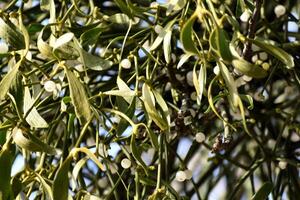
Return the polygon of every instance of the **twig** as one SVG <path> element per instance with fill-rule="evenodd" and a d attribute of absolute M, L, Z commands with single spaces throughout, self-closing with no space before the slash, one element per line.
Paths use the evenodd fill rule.
<path fill-rule="evenodd" d="M 255 32 L 258 19 L 259 19 L 261 6 L 262 4 L 262 0 L 255 0 L 255 8 L 253 12 L 253 15 L 249 21 L 248 35 L 246 36 L 250 39 L 253 39 L 255 36 Z M 244 47 L 243 52 L 243 56 L 245 60 L 250 61 L 251 61 L 252 53 L 252 41 L 248 40 L 247 40 Z"/>

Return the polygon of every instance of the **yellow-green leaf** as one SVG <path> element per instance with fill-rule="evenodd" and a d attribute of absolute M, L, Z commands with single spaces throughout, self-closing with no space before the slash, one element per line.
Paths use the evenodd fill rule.
<path fill-rule="evenodd" d="M 15 143 L 22 148 L 26 150 L 37 152 L 45 152 L 45 153 L 53 155 L 61 153 L 60 152 L 60 151 L 43 142 L 38 138 L 32 134 L 28 132 L 25 133 L 23 130 L 17 127 L 16 126 L 13 130 L 13 138 Z"/>
<path fill-rule="evenodd" d="M 198 50 L 195 44 L 195 42 L 193 38 L 193 27 L 194 23 L 197 18 L 197 13 L 195 12 L 188 20 L 183 26 L 183 27 L 180 34 L 180 41 L 181 41 L 185 51 L 192 54 L 198 55 Z"/>
<path fill-rule="evenodd" d="M 4 77 L 1 81 L 0 84 L 0 102 L 4 99 L 15 78 L 16 78 L 17 73 L 21 63 L 21 61 L 19 61 Z"/>
<path fill-rule="evenodd" d="M 66 68 L 66 73 L 69 85 L 70 95 L 72 100 L 72 104 L 74 105 L 76 115 L 79 120 L 81 124 L 85 124 L 92 116 L 92 112 L 91 111 L 89 102 L 88 97 L 84 88 L 80 81 L 78 79 L 72 71 Z"/>
<path fill-rule="evenodd" d="M 270 54 L 282 62 L 288 67 L 286 68 L 293 68 L 294 66 L 294 60 L 292 56 L 282 49 L 274 45 L 272 45 L 270 41 L 267 41 L 260 38 L 257 38 L 253 39 L 248 39 L 250 40 L 257 46 L 264 50 L 268 53 Z"/>
<path fill-rule="evenodd" d="M 269 74 L 264 69 L 257 65 L 251 63 L 247 61 L 240 57 L 232 60 L 232 65 L 238 70 L 245 75 L 255 78 L 263 78 L 267 76 Z"/>
<path fill-rule="evenodd" d="M 53 185 L 52 184 L 53 195 L 53 199 L 56 200 L 64 200 L 68 199 L 68 192 L 69 182 L 69 178 L 68 174 L 70 166 L 72 160 L 72 156 L 68 156 L 67 158 L 62 164 L 59 168 L 54 178 Z"/>
<path fill-rule="evenodd" d="M 19 28 L 14 25 L 11 21 L 8 20 L 4 21 L 1 17 L 0 19 L 0 38 L 4 39 L 5 41 L 13 47 L 18 50 L 20 49 L 24 49 L 25 47 L 25 41 L 24 37 L 21 32 Z"/>
<path fill-rule="evenodd" d="M 210 46 L 214 52 L 224 60 L 227 61 L 231 61 L 232 59 L 232 55 L 229 48 L 230 41 L 229 40 L 226 32 L 222 29 L 216 26 L 210 35 L 209 42 L 210 42 Z"/>
<path fill-rule="evenodd" d="M 147 112 L 149 116 L 154 122 L 161 130 L 166 130 L 168 129 L 168 125 L 166 121 L 162 118 L 158 111 L 155 107 L 154 101 L 155 102 L 154 96 L 149 86 L 145 83 L 142 88 L 143 94 L 144 105 Z"/>
<path fill-rule="evenodd" d="M 0 152 L 0 164 L 1 168 L 0 173 L 0 199 L 7 200 L 12 200 L 14 199 L 10 182 L 11 178 L 11 170 L 13 162 L 13 158 L 14 158 L 13 154 L 11 150 L 8 146 L 9 145 L 4 145 Z"/>
<path fill-rule="evenodd" d="M 26 120 L 28 124 L 32 127 L 37 128 L 47 128 L 48 126 L 48 125 L 44 118 L 41 117 L 36 108 L 36 107 L 32 105 L 34 104 L 35 100 L 32 98 L 28 87 L 25 87 L 24 94 L 24 103 L 23 105 L 24 115 L 31 109 L 29 113 L 26 117 Z M 33 109 L 32 107 L 33 106 Z"/>

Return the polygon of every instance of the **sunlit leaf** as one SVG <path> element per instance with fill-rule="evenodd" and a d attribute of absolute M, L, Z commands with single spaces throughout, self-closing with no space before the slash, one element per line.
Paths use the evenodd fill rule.
<path fill-rule="evenodd" d="M 263 78 L 267 76 L 268 75 L 266 71 L 261 67 L 251 63 L 241 58 L 237 58 L 232 60 L 232 65 L 242 73 L 245 75 L 255 78 Z"/>
<path fill-rule="evenodd" d="M 0 84 L 0 101 L 2 101 L 5 97 L 14 80 L 15 79 L 19 69 L 21 62 L 20 60 L 4 77 L 1 81 Z"/>
<path fill-rule="evenodd" d="M 66 33 L 59 37 L 55 42 L 53 46 L 53 54 L 59 59 L 63 59 L 70 60 L 75 59 L 79 57 L 79 53 L 75 47 L 75 46 L 72 40 L 73 40 L 74 34 L 70 32 L 68 33 Z"/>
<path fill-rule="evenodd" d="M 173 20 L 169 22 L 161 31 L 155 40 L 150 48 L 150 51 L 152 51 L 156 49 L 163 41 L 165 39 L 169 40 L 170 38 L 170 36 L 168 36 L 166 37 L 167 34 L 171 34 L 172 29 L 173 25 L 175 22 L 175 20 Z M 169 43 L 171 42 L 166 41 L 166 42 L 166 46 L 168 42 Z"/>
<path fill-rule="evenodd" d="M 24 102 L 23 106 L 24 114 L 25 116 L 27 113 L 26 119 L 27 123 L 32 127 L 39 128 L 44 128 L 48 127 L 48 125 L 44 118 L 43 119 L 39 113 L 38 113 L 37 109 L 34 105 L 35 101 L 31 96 L 30 92 L 28 87 L 25 87 L 24 94 Z"/>
<path fill-rule="evenodd" d="M 24 49 L 25 47 L 25 41 L 24 37 L 21 32 L 21 30 L 14 25 L 11 21 L 8 20 L 4 21 L 1 17 L 0 20 L 0 38 L 4 39 L 6 42 L 12 46 L 17 49 Z"/>
<path fill-rule="evenodd" d="M 15 127 L 13 130 L 13 138 L 15 143 L 22 148 L 23 148 L 26 150 L 32 151 L 35 152 L 45 152 L 45 153 L 53 155 L 61 153 L 60 152 L 60 151 L 43 142 L 38 138 L 32 134 L 28 132 L 23 131 L 21 128 Z"/>

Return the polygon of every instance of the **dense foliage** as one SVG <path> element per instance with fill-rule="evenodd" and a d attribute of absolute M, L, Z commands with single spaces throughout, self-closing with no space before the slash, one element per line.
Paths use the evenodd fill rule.
<path fill-rule="evenodd" d="M 179 199 L 266 199 L 268 195 L 274 199 L 300 199 L 299 163 L 300 145 L 299 105 L 300 91 L 299 69 L 300 64 L 299 1 L 269 0 L 171 0 L 167 1 L 135 0 L 108 0 L 104 1 L 82 0 L 5 0 L 0 2 L 0 194 L 2 200 L 21 199 Z"/>

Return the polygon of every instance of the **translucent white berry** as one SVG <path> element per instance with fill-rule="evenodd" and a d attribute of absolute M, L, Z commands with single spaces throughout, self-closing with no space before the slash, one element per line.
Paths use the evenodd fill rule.
<path fill-rule="evenodd" d="M 125 158 L 121 161 L 121 166 L 125 169 L 126 169 L 130 168 L 131 164 L 131 161 L 129 159 Z"/>
<path fill-rule="evenodd" d="M 274 12 L 277 18 L 281 17 L 282 16 L 286 13 L 286 9 L 285 6 L 278 4 L 280 5 L 278 5 L 274 8 Z"/>
<path fill-rule="evenodd" d="M 186 180 L 186 175 L 184 171 L 178 171 L 176 174 L 176 180 L 180 182 L 182 182 Z"/>
<path fill-rule="evenodd" d="M 120 64 L 121 66 L 122 67 L 126 69 L 129 69 L 131 66 L 131 61 L 130 63 L 129 59 L 123 59 Z"/>
<path fill-rule="evenodd" d="M 278 164 L 279 168 L 281 169 L 285 169 L 287 165 L 287 162 L 285 161 L 280 161 Z"/>
<path fill-rule="evenodd" d="M 204 133 L 200 132 L 198 132 L 195 137 L 195 140 L 199 143 L 203 143 L 201 142 L 205 141 L 205 137 Z"/>
<path fill-rule="evenodd" d="M 269 141 L 268 139 L 267 146 L 271 149 L 273 149 L 275 147 L 276 141 L 274 139 L 270 139 Z"/>
<path fill-rule="evenodd" d="M 190 180 L 191 179 L 193 174 L 191 170 L 187 169 L 184 171 L 187 181 L 188 180 Z"/>
<path fill-rule="evenodd" d="M 262 68 L 267 71 L 269 70 L 270 66 L 270 64 L 266 62 L 265 61 L 262 65 Z"/>
<path fill-rule="evenodd" d="M 265 52 L 261 52 L 260 54 L 259 52 L 259 56 L 260 60 L 265 61 L 268 59 L 268 54 Z"/>
<path fill-rule="evenodd" d="M 256 53 L 254 56 L 252 56 L 251 60 L 254 64 L 258 59 L 258 55 Z"/>
<path fill-rule="evenodd" d="M 4 54 L 8 52 L 8 45 L 6 43 L 2 42 L 0 44 L 0 54 Z"/>
<path fill-rule="evenodd" d="M 186 75 L 186 77 L 188 85 L 193 86 L 194 85 L 193 82 L 193 71 L 189 71 Z"/>
<path fill-rule="evenodd" d="M 44 84 L 44 89 L 48 92 L 52 92 L 56 90 L 56 86 L 55 82 L 51 81 L 52 80 L 47 80 Z"/>
<path fill-rule="evenodd" d="M 194 101 L 198 100 L 197 99 L 197 93 L 196 92 L 192 92 L 190 96 L 190 98 Z"/>
<path fill-rule="evenodd" d="M 216 65 L 213 69 L 213 71 L 215 75 L 219 75 L 220 71 L 219 66 Z"/>
<path fill-rule="evenodd" d="M 241 21 L 246 23 L 247 22 L 248 22 L 251 16 L 251 14 L 249 10 L 245 10 L 240 17 L 240 19 Z"/>

